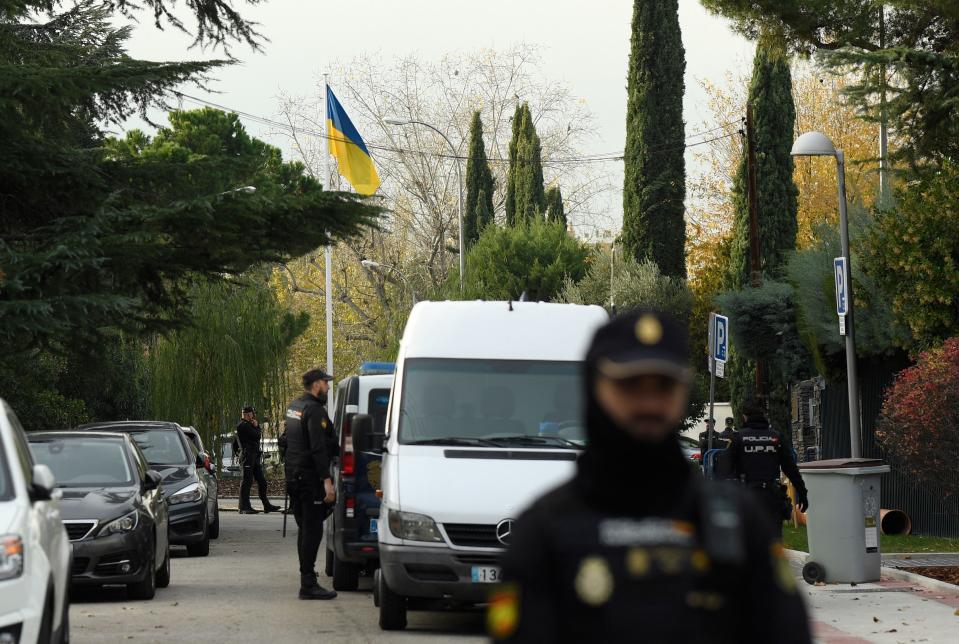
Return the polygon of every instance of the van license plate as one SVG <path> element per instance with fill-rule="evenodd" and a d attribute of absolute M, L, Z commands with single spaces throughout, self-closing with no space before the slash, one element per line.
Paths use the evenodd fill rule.
<path fill-rule="evenodd" d="M 500 581 L 501 573 L 501 569 L 498 567 L 489 567 L 473 566 L 471 572 L 472 582 L 477 583 L 496 583 Z"/>
<path fill-rule="evenodd" d="M 378 532 L 378 519 L 370 519 L 370 528 L 369 530 L 371 534 L 377 534 Z"/>

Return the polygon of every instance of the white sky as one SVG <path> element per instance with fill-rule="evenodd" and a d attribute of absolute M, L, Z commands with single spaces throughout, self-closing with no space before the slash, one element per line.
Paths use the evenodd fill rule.
<path fill-rule="evenodd" d="M 594 115 L 599 135 L 583 153 L 622 149 L 625 138 L 626 79 L 632 6 L 631 0 L 487 0 L 467 3 L 448 0 L 351 0 L 343 3 L 326 0 L 270 0 L 251 7 L 237 3 L 242 15 L 261 24 L 261 32 L 270 39 L 260 54 L 236 45 L 232 51 L 243 63 L 217 71 L 211 87 L 218 94 L 204 94 L 199 89 L 183 87 L 184 91 L 242 111 L 268 117 L 276 116 L 278 93 L 300 95 L 312 91 L 314 80 L 334 60 L 344 61 L 368 52 L 378 52 L 386 57 L 414 52 L 423 57 L 437 59 L 448 53 L 488 48 L 505 48 L 518 43 L 534 44 L 540 50 L 543 74 L 568 86 L 574 96 L 583 97 Z M 754 46 L 731 31 L 726 21 L 707 13 L 696 0 L 680 0 L 680 19 L 687 58 L 685 112 L 688 134 L 700 131 L 709 114 L 700 78 L 722 85 L 727 72 L 737 72 L 750 66 Z M 155 60 L 218 58 L 216 51 L 188 50 L 191 38 L 173 30 L 157 31 L 145 12 L 128 46 L 133 57 Z M 288 151 L 286 138 L 270 133 L 267 126 L 245 121 L 248 132 Z M 618 191 L 608 199 L 615 219 L 619 219 L 620 197 Z M 612 163 L 613 184 L 621 187 L 621 163 Z M 694 172 L 692 154 L 687 153 L 688 172 Z M 143 127 L 139 121 L 130 121 L 130 127 Z"/>

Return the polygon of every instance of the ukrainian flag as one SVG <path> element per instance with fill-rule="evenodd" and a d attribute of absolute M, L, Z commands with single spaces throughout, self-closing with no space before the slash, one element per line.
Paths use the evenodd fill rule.
<path fill-rule="evenodd" d="M 366 145 L 329 86 L 327 86 L 327 128 L 329 151 L 336 159 L 340 174 L 347 179 L 358 193 L 365 195 L 373 195 L 381 183 Z"/>

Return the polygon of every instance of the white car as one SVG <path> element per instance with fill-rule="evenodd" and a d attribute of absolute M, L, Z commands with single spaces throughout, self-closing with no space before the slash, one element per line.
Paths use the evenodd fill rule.
<path fill-rule="evenodd" d="M 61 644 L 69 641 L 69 607 L 68 588 L 72 556 L 70 543 L 60 516 L 53 474 L 45 465 L 35 465 L 23 430 L 12 409 L 0 398 L 0 643 L 45 644 L 49 642 Z"/>

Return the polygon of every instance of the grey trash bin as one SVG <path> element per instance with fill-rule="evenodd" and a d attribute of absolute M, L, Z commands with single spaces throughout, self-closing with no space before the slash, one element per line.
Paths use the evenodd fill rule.
<path fill-rule="evenodd" d="M 826 460 L 803 463 L 799 466 L 807 487 L 810 505 L 807 520 L 809 555 L 803 574 L 805 580 L 812 584 L 820 581 L 842 583 L 863 583 L 880 580 L 881 560 L 879 541 L 879 525 L 881 501 L 880 478 L 891 469 L 879 460 L 859 458 Z"/>

